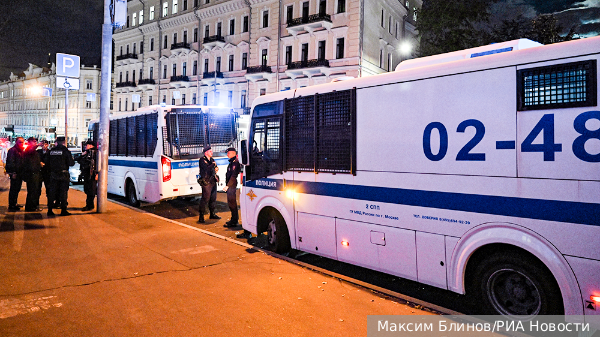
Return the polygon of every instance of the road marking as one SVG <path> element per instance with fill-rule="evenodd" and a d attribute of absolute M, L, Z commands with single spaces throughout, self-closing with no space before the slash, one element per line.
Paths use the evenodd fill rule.
<path fill-rule="evenodd" d="M 0 299 L 0 319 L 4 319 L 20 315 L 38 312 L 55 307 L 56 308 L 61 307 L 63 304 L 59 302 L 57 296 L 51 296 L 35 297 L 30 296 L 22 299 L 16 298 Z"/>
<path fill-rule="evenodd" d="M 182 249 L 177 251 L 173 251 L 170 253 L 175 254 L 185 254 L 192 255 L 205 253 L 213 251 L 214 251 L 218 250 L 212 246 L 208 245 L 197 247 Z"/>

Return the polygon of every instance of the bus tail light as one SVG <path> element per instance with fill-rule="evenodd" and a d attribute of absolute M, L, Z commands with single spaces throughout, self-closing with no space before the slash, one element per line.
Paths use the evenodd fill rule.
<path fill-rule="evenodd" d="M 171 177 L 171 160 L 166 157 L 162 156 L 161 159 L 162 168 L 163 182 L 165 182 L 170 181 Z"/>
<path fill-rule="evenodd" d="M 349 242 L 346 240 L 342 240 L 341 242 L 342 246 L 348 247 L 349 246 Z"/>
<path fill-rule="evenodd" d="M 596 295 L 592 295 L 591 297 L 590 295 L 591 300 L 597 304 L 600 304 L 600 296 Z"/>

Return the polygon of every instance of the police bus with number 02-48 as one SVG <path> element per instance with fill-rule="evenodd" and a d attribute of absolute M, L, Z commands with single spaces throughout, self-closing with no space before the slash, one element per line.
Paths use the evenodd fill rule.
<path fill-rule="evenodd" d="M 259 97 L 253 102 L 248 141 L 242 141 L 242 162 L 246 165 L 241 195 L 242 227 L 253 233 L 266 233 L 272 249 L 282 254 L 297 249 L 467 295 L 480 305 L 479 313 L 525 318 L 549 314 L 583 315 L 600 318 L 600 305 L 600 113 L 597 88 L 600 41 L 599 37 L 544 46 L 529 40 L 515 40 L 472 49 L 405 61 L 391 73 L 307 87 Z"/>
<path fill-rule="evenodd" d="M 201 188 L 197 181 L 199 177 L 199 159 L 204 156 L 203 148 L 210 145 L 213 150 L 215 160 L 219 169 L 219 179 L 218 190 L 224 187 L 226 169 L 228 162 L 225 150 L 230 147 L 238 147 L 237 113 L 230 108 L 194 105 L 172 106 L 155 105 L 140 108 L 134 112 L 110 116 L 108 169 L 107 186 L 108 193 L 125 196 L 131 205 L 139 206 L 140 201 L 151 203 L 181 197 L 192 197 L 201 194 Z M 99 142 L 99 125 L 96 120 L 89 124 L 89 138 Z"/>

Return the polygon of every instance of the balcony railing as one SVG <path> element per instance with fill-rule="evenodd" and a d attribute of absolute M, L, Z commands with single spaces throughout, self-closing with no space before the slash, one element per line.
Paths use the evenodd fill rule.
<path fill-rule="evenodd" d="M 292 27 L 301 25 L 306 24 L 323 21 L 332 22 L 331 20 L 331 16 L 328 14 L 322 13 L 318 13 L 320 14 L 314 14 L 307 17 L 302 17 L 293 19 L 288 22 L 287 27 Z"/>
<path fill-rule="evenodd" d="M 153 85 L 156 84 L 155 80 L 153 79 L 142 79 L 138 81 L 138 85 L 151 84 Z"/>
<path fill-rule="evenodd" d="M 171 76 L 170 82 L 189 82 L 189 77 L 185 75 L 179 75 L 175 76 Z"/>
<path fill-rule="evenodd" d="M 118 61 L 128 59 L 136 59 L 138 58 L 137 54 L 133 53 L 128 53 L 126 54 L 117 56 L 116 59 Z"/>
<path fill-rule="evenodd" d="M 287 70 L 294 69 L 312 68 L 319 67 L 329 67 L 329 61 L 326 59 L 312 59 L 314 60 L 310 60 L 293 62 L 287 65 Z"/>
<path fill-rule="evenodd" d="M 206 37 L 203 39 L 203 43 L 205 43 L 220 42 L 225 43 L 225 39 L 223 36 L 219 35 L 216 35 L 212 36 Z"/>
<path fill-rule="evenodd" d="M 203 77 L 204 79 L 217 78 L 223 78 L 223 73 L 219 71 L 216 72 L 214 71 L 210 72 L 203 72 Z"/>
<path fill-rule="evenodd" d="M 175 43 L 171 44 L 171 50 L 178 49 L 190 49 L 190 44 L 186 42 L 177 42 L 179 43 Z"/>
<path fill-rule="evenodd" d="M 264 72 L 271 73 L 272 71 L 271 67 L 266 65 L 261 65 L 257 66 L 247 67 L 247 74 L 256 73 L 260 73 Z"/>
<path fill-rule="evenodd" d="M 116 83 L 116 88 L 131 87 L 136 87 L 136 83 L 133 81 L 125 81 L 127 82 L 122 82 Z"/>

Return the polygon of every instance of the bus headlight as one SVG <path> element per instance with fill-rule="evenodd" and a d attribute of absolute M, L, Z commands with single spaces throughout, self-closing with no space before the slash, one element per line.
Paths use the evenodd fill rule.
<path fill-rule="evenodd" d="M 171 160 L 166 157 L 162 156 L 161 158 L 162 170 L 163 178 L 163 182 L 166 182 L 170 180 L 171 178 Z"/>

